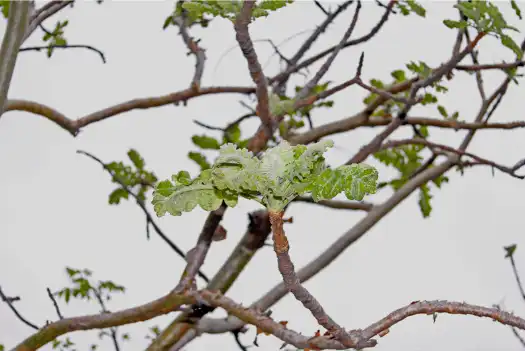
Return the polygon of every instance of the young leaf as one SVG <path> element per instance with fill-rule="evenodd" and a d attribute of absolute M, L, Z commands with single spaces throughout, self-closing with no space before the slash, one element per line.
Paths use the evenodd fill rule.
<path fill-rule="evenodd" d="M 109 201 L 108 199 L 109 204 L 119 204 L 122 198 L 127 200 L 129 197 L 129 193 L 123 188 L 121 187 L 116 189 L 109 195 Z"/>
<path fill-rule="evenodd" d="M 208 162 L 206 158 L 202 153 L 196 152 L 189 152 L 188 155 L 189 158 L 195 162 L 200 166 L 201 170 L 209 169 L 211 166 L 209 162 Z"/>
<path fill-rule="evenodd" d="M 419 201 L 418 201 L 421 212 L 424 218 L 425 218 L 429 217 L 432 210 L 432 207 L 430 203 L 432 196 L 430 193 L 430 190 L 426 184 L 425 184 L 420 187 L 419 197 Z"/>
<path fill-rule="evenodd" d="M 220 148 L 220 144 L 218 140 L 212 137 L 211 137 L 204 135 L 199 136 L 195 134 L 192 138 L 193 143 L 203 149 L 212 149 L 217 150 Z"/>
<path fill-rule="evenodd" d="M 136 150 L 132 149 L 130 149 L 127 154 L 130 159 L 134 165 L 138 170 L 142 170 L 143 169 L 145 164 L 144 160 Z"/>

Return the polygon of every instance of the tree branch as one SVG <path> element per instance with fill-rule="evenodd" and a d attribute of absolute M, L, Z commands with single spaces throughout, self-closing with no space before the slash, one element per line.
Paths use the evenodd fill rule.
<path fill-rule="evenodd" d="M 33 15 L 31 15 L 29 24 L 23 38 L 22 43 L 33 33 L 36 28 L 40 25 L 47 19 L 74 2 L 73 0 L 54 0 L 45 4 L 39 9 L 35 11 Z"/>
<path fill-rule="evenodd" d="M 258 102 L 257 109 L 257 113 L 269 136 L 273 135 L 273 123 L 269 108 L 268 83 L 264 74 L 251 40 L 248 28 L 251 19 L 251 15 L 253 8 L 255 5 L 255 1 L 248 0 L 243 2 L 243 6 L 240 13 L 237 17 L 234 26 L 236 34 L 236 39 L 247 62 L 251 78 L 256 85 L 256 93 Z"/>
<path fill-rule="evenodd" d="M 66 45 L 58 45 L 38 46 L 34 46 L 24 47 L 19 50 L 20 52 L 29 51 L 35 51 L 39 52 L 42 50 L 46 50 L 49 48 L 65 49 L 76 48 L 86 49 L 94 52 L 98 54 L 105 65 L 106 61 L 104 53 L 100 50 L 92 46 L 86 45 L 80 45 L 68 44 Z"/>
<path fill-rule="evenodd" d="M 92 113 L 76 120 L 69 119 L 61 113 L 46 105 L 26 100 L 10 100 L 7 102 L 6 111 L 25 111 L 42 116 L 50 120 L 69 132 L 74 136 L 78 135 L 81 129 L 89 125 L 123 113 L 136 109 L 146 109 L 163 106 L 168 104 L 184 102 L 193 98 L 206 95 L 227 93 L 252 94 L 256 89 L 249 87 L 223 87 L 219 86 L 201 88 L 198 92 L 191 89 L 187 89 L 161 96 L 135 99 L 124 102 Z"/>
<path fill-rule="evenodd" d="M 39 328 L 38 326 L 33 323 L 32 323 L 22 316 L 19 312 L 14 306 L 13 303 L 16 299 L 11 298 L 5 295 L 0 286 L 0 299 L 7 304 L 10 309 L 11 309 L 18 319 L 28 326 L 36 330 L 40 329 Z"/>
<path fill-rule="evenodd" d="M 6 30 L 4 34 L 0 51 L 0 118 L 1 118 L 5 110 L 7 103 L 7 97 L 19 50 L 24 38 L 28 24 L 31 1 L 17 1 L 10 3 L 9 13 Z"/>
<path fill-rule="evenodd" d="M 311 197 L 299 196 L 292 201 L 295 202 L 300 202 L 320 205 L 326 207 L 334 209 L 356 210 L 369 211 L 373 208 L 373 204 L 365 202 L 349 201 L 327 200 L 322 200 L 316 203 Z"/>
<path fill-rule="evenodd" d="M 64 318 L 61 312 L 57 302 L 53 294 L 50 289 L 51 288 L 47 288 L 47 293 L 53 304 L 58 317 L 60 318 L 58 319 L 62 319 Z"/>

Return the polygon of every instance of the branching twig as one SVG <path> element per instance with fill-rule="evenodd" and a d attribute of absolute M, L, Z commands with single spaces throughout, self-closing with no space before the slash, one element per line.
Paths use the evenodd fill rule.
<path fill-rule="evenodd" d="M 40 25 L 47 19 L 57 13 L 61 10 L 74 2 L 73 0 L 54 0 L 45 4 L 39 9 L 34 12 L 30 17 L 30 21 L 23 39 L 24 42 L 33 32 Z"/>
<path fill-rule="evenodd" d="M 0 299 L 8 305 L 10 309 L 11 309 L 18 319 L 28 326 L 36 330 L 39 330 L 39 327 L 33 323 L 32 323 L 22 316 L 19 312 L 14 306 L 13 303 L 13 299 L 5 295 L 0 286 Z"/>
<path fill-rule="evenodd" d="M 50 289 L 51 288 L 47 288 L 47 293 L 53 304 L 58 317 L 60 318 L 58 319 L 62 319 L 64 318 L 61 312 L 57 302 L 53 294 Z"/>
<path fill-rule="evenodd" d="M 155 231 L 178 255 L 186 260 L 186 256 L 184 252 L 164 234 L 160 227 L 158 226 L 153 217 L 149 212 L 146 207 L 143 201 L 141 201 L 135 193 L 125 184 L 116 177 L 106 164 L 97 157 L 85 151 L 79 150 L 78 149 L 77 153 L 82 154 L 90 158 L 101 165 L 112 177 L 112 179 L 120 185 L 128 194 L 134 198 L 137 204 L 142 210 L 146 217 L 147 222 L 151 224 Z M 203 273 L 199 271 L 198 275 L 206 281 L 208 281 L 207 276 Z"/>
<path fill-rule="evenodd" d="M 47 50 L 48 48 L 59 49 L 67 49 L 76 48 L 87 49 L 91 51 L 93 51 L 98 54 L 103 62 L 104 63 L 106 63 L 106 61 L 104 53 L 100 50 L 92 46 L 86 45 L 80 45 L 69 44 L 65 45 L 59 45 L 37 46 L 32 46 L 20 48 L 19 52 L 30 51 L 36 51 L 38 52 L 42 50 Z"/>

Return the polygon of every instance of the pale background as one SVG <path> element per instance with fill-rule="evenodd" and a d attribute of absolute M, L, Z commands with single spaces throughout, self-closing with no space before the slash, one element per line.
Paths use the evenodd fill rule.
<path fill-rule="evenodd" d="M 220 126 L 245 112 L 234 95 L 192 99 L 187 107 L 168 106 L 146 110 L 136 110 L 87 127 L 76 139 L 46 119 L 21 112 L 7 112 L 0 121 L 0 284 L 6 294 L 23 297 L 16 305 L 25 317 L 40 325 L 57 317 L 44 289 L 59 289 L 68 283 L 64 266 L 93 269 L 95 278 L 113 280 L 129 289 L 125 295 L 114 297 L 109 306 L 113 311 L 154 300 L 174 287 L 184 264 L 153 232 L 150 242 L 146 240 L 144 215 L 132 201 L 116 207 L 107 205 L 107 195 L 115 187 L 100 166 L 74 152 L 78 149 L 88 150 L 106 161 L 125 160 L 127 149 L 136 147 L 161 180 L 182 169 L 197 173 L 197 167 L 185 155 L 192 147 L 190 135 L 204 132 L 192 119 Z M 449 299 L 490 306 L 497 302 L 525 317 L 525 310 L 502 247 L 517 242 L 517 266 L 525 272 L 523 217 L 525 189 L 522 182 L 499 173 L 493 178 L 488 167 L 469 170 L 464 178 L 451 172 L 451 183 L 434 193 L 432 218 L 422 220 L 415 193 L 307 285 L 334 318 L 348 328 L 363 327 L 415 299 Z M 66 32 L 69 43 L 93 45 L 105 52 L 108 62 L 105 66 L 96 54 L 83 50 L 57 50 L 50 61 L 43 53 L 28 52 L 20 54 L 8 96 L 46 103 L 73 119 L 134 97 L 157 96 L 186 88 L 192 78 L 194 63 L 174 26 L 163 32 L 161 25 L 174 6 L 171 1 L 106 1 L 101 5 L 85 1 L 46 22 L 51 29 L 58 18 L 71 20 Z M 388 78 L 390 72 L 411 60 L 423 60 L 434 66 L 449 58 L 455 34 L 440 22 L 445 18 L 458 18 L 451 2 L 424 2 L 428 12 L 426 21 L 414 15 L 392 17 L 372 42 L 343 51 L 326 78 L 338 81 L 352 77 L 360 51 L 365 51 L 364 78 Z M 388 336 L 380 340 L 376 350 L 432 351 L 519 350 L 521 346 L 508 327 L 473 317 L 440 315 L 434 325 L 430 316 L 416 316 L 394 327 Z M 291 239 L 292 257 L 300 268 L 356 222 L 364 214 L 324 209 L 299 203 L 289 209 L 296 222 L 286 227 Z M 201 39 L 208 56 L 203 85 L 251 85 L 246 62 L 236 47 L 217 65 L 220 55 L 236 44 L 232 24 L 219 18 L 206 30 L 192 29 L 192 35 Z M 278 42 L 299 31 L 313 29 L 325 16 L 312 3 L 300 1 L 250 26 L 253 39 L 271 38 Z M 249 305 L 280 280 L 272 248 L 261 250 L 228 294 L 236 300 Z M 509 165 L 525 156 L 522 130 L 506 132 L 479 132 L 470 150 Z M 257 207 L 243 202 L 238 208 L 228 211 L 223 224 L 229 231 L 228 240 L 214 244 L 202 269 L 211 276 L 231 251 L 247 227 L 246 211 Z M 441 101 L 450 111 L 459 110 L 463 119 L 471 120 L 480 104 L 473 77 L 458 72 L 454 87 Z M 158 221 L 173 240 L 186 250 L 193 246 L 207 213 L 198 210 L 180 217 L 165 217 Z M 361 108 L 364 92 L 355 86 L 337 95 L 334 110 L 316 112 L 313 122 L 318 125 L 353 114 Z M 318 329 L 311 315 L 289 296 L 273 308 L 276 319 L 288 319 L 290 327 L 309 335 Z M 367 141 L 379 130 L 360 130 L 333 137 L 339 147 L 328 154 L 330 163 L 343 164 L 363 142 Z M 16 319 L 5 304 L 0 304 L 0 341 L 9 349 L 33 331 Z M 512 86 L 492 121 L 523 120 L 523 86 Z M 131 333 L 132 340 L 122 345 L 123 350 L 142 350 L 149 342 L 143 338 L 149 326 L 167 324 L 174 314 L 120 329 Z M 187 350 L 237 350 L 231 335 L 200 337 Z M 368 32 L 384 11 L 371 1 L 365 2 L 354 38 Z M 512 54 L 490 38 L 482 42 L 482 62 L 512 60 Z M 315 48 L 321 49 L 338 42 L 352 15 L 353 6 L 329 30 Z M 61 308 L 66 316 L 98 312 L 97 305 L 77 302 Z M 96 331 L 69 334 L 80 350 L 87 350 L 89 340 L 98 342 Z M 464 133 L 435 133 L 434 140 L 457 145 Z M 275 337 L 260 337 L 261 350 L 275 350 L 282 344 Z M 507 2 L 500 2 L 508 21 L 524 30 L 525 25 L 515 17 Z M 272 50 L 268 44 L 255 44 L 264 64 Z M 290 55 L 305 37 L 305 33 L 282 47 Z M 484 79 L 492 89 L 503 75 L 495 73 Z M 244 124 L 243 135 L 251 135 L 259 121 Z M 25 45 L 41 44 L 41 33 L 36 33 Z M 275 56 L 265 72 L 275 74 L 278 64 Z M 253 339 L 254 327 L 242 338 L 248 345 Z M 386 197 L 388 189 L 375 197 L 376 202 Z M 113 346 L 107 340 L 101 344 L 106 351 Z M 382 180 L 391 173 L 380 168 Z M 426 116 L 438 116 L 432 106 Z"/>

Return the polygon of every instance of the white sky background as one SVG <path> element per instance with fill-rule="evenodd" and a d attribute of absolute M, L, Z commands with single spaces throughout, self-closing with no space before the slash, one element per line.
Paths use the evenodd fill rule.
<path fill-rule="evenodd" d="M 126 160 L 128 148 L 136 148 L 146 160 L 146 166 L 163 179 L 184 168 L 195 174 L 198 168 L 185 156 L 192 147 L 190 135 L 206 132 L 191 121 L 195 119 L 220 126 L 246 112 L 237 101 L 244 98 L 236 95 L 195 98 L 185 107 L 166 106 L 147 110 L 135 110 L 86 127 L 76 139 L 46 119 L 23 112 L 8 112 L 0 119 L 0 229 L 0 285 L 6 294 L 23 297 L 16 305 L 23 316 L 40 325 L 57 318 L 45 287 L 55 290 L 68 284 L 64 266 L 93 269 L 95 279 L 109 279 L 127 287 L 127 293 L 110 301 L 110 309 L 117 310 L 145 303 L 169 291 L 177 282 L 184 264 L 154 233 L 147 242 L 143 212 L 132 202 L 109 207 L 106 197 L 115 187 L 100 166 L 75 152 L 78 148 L 91 152 L 105 161 Z M 503 302 L 505 307 L 525 317 L 525 310 L 502 246 L 517 242 L 517 266 L 525 273 L 523 226 L 523 182 L 497 172 L 493 179 L 489 168 L 470 169 L 463 178 L 451 172 L 451 183 L 432 193 L 434 210 L 430 219 L 423 219 L 417 206 L 417 193 L 410 197 L 307 285 L 336 321 L 348 328 L 363 327 L 413 300 L 450 299 L 488 306 Z M 161 95 L 187 88 L 193 74 L 194 58 L 186 56 L 187 50 L 174 26 L 164 32 L 160 27 L 174 5 L 167 1 L 108 1 L 99 6 L 92 2 L 81 2 L 45 23 L 52 28 L 58 19 L 70 19 L 66 34 L 70 44 L 90 44 L 105 52 L 108 62 L 105 66 L 96 54 L 83 50 L 57 50 L 49 60 L 44 53 L 28 52 L 20 54 L 8 97 L 32 100 L 52 106 L 72 119 L 133 98 Z M 326 78 L 338 82 L 353 77 L 360 52 L 365 51 L 364 78 L 388 78 L 391 71 L 412 60 L 424 60 L 433 67 L 450 58 L 455 33 L 440 22 L 446 18 L 458 18 L 451 2 L 424 2 L 428 18 L 393 16 L 373 41 L 340 53 Z M 395 326 L 379 343 L 377 350 L 433 351 L 520 350 L 521 346 L 508 327 L 473 317 L 440 315 L 434 325 L 430 316 L 413 317 Z M 291 255 L 299 269 L 360 219 L 364 214 L 330 210 L 306 204 L 293 204 L 289 210 L 295 224 L 285 226 L 291 241 Z M 219 18 L 206 30 L 192 28 L 192 35 L 200 39 L 208 57 L 203 85 L 251 85 L 247 64 L 236 47 L 218 64 L 220 55 L 236 44 L 232 24 Z M 312 28 L 325 17 L 312 3 L 301 1 L 250 26 L 253 39 L 271 38 L 278 42 L 295 33 Z M 280 281 L 273 250 L 269 247 L 261 250 L 228 294 L 243 304 L 251 303 Z M 480 155 L 510 165 L 524 157 L 524 131 L 479 131 L 470 150 Z M 257 206 L 243 201 L 238 208 L 228 210 L 224 223 L 229 239 L 214 244 L 202 269 L 211 277 L 245 232 L 248 212 Z M 472 120 L 479 104 L 474 78 L 458 72 L 449 93 L 440 99 L 449 111 L 459 110 L 461 119 Z M 171 238 L 186 251 L 194 245 L 206 214 L 202 209 L 179 217 L 165 217 L 157 221 Z M 336 95 L 334 109 L 313 114 L 316 126 L 351 115 L 362 108 L 363 90 L 354 86 Z M 273 308 L 275 318 L 289 320 L 289 327 L 311 335 L 318 328 L 307 310 L 289 296 Z M 338 147 L 328 153 L 331 164 L 342 164 L 379 130 L 361 129 L 333 137 Z M 16 319 L 5 304 L 0 304 L 0 341 L 9 349 L 33 331 Z M 524 87 L 513 85 L 492 121 L 522 120 Z M 151 325 L 165 326 L 175 314 L 120 329 L 131 334 L 132 341 L 122 344 L 122 350 L 142 350 L 149 342 L 143 338 Z M 187 350 L 236 350 L 232 335 L 204 336 L 192 343 Z M 328 31 L 310 53 L 338 43 L 353 13 L 353 5 Z M 366 34 L 384 12 L 371 1 L 365 1 L 354 37 Z M 489 37 L 482 42 L 481 62 L 512 60 L 512 54 Z M 66 317 L 98 312 L 97 305 L 77 301 L 61 308 Z M 80 350 L 86 350 L 90 341 L 97 341 L 96 331 L 69 334 Z M 464 133 L 431 131 L 434 140 L 458 145 Z M 282 343 L 274 337 L 260 337 L 260 351 L 277 349 Z M 523 31 L 525 24 L 517 20 L 508 3 L 499 2 L 508 20 Z M 271 53 L 270 45 L 256 42 L 256 48 L 263 64 Z M 285 54 L 292 54 L 306 35 L 302 35 L 282 47 Z M 496 72 L 484 78 L 490 92 L 503 77 Z M 259 122 L 255 120 L 243 124 L 243 135 L 250 136 Z M 438 116 L 436 108 L 414 110 L 412 115 Z M 279 67 L 275 56 L 264 72 L 272 76 Z M 40 45 L 41 33 L 37 32 L 25 45 Z M 254 327 L 242 338 L 248 345 L 253 339 Z M 389 189 L 368 200 L 384 200 Z M 100 344 L 105 351 L 113 347 L 108 339 Z M 382 180 L 392 173 L 380 168 Z"/>

